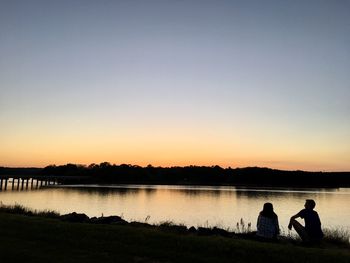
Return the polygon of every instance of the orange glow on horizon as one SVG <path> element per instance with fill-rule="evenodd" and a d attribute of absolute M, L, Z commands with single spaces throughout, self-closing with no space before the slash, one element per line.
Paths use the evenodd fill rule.
<path fill-rule="evenodd" d="M 52 128 L 46 131 L 39 128 L 9 134 L 1 139 L 0 160 L 0 166 L 13 167 L 44 167 L 51 164 L 61 165 L 71 163 L 88 165 L 92 163 L 110 162 L 112 164 L 127 164 L 145 166 L 149 164 L 163 167 L 195 165 L 200 166 L 211 166 L 218 165 L 224 168 L 228 167 L 232 168 L 254 166 L 288 170 L 329 171 L 350 171 L 348 148 L 340 141 L 335 145 L 339 148 L 334 151 L 335 142 L 329 143 L 325 140 L 310 140 L 306 137 L 299 137 L 285 141 L 285 134 L 273 136 L 273 133 L 266 132 L 256 136 L 253 132 L 240 129 L 219 131 L 187 125 L 186 132 L 179 128 L 163 128 L 153 132 L 152 127 L 142 130 L 137 128 L 119 129 L 114 128 L 104 130 L 96 127 L 83 126 L 75 129 L 69 128 L 56 130 Z"/>

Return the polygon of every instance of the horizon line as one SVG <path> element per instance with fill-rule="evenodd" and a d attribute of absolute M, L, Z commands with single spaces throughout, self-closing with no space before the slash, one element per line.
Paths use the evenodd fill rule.
<path fill-rule="evenodd" d="M 51 164 L 44 166 L 39 167 L 33 166 L 4 166 L 0 165 L 0 168 L 21 169 L 43 169 L 49 166 L 62 166 L 71 164 L 72 165 L 87 167 L 94 164 L 99 165 L 103 163 L 107 163 L 111 165 L 119 166 L 124 165 L 146 168 L 150 166 L 154 168 L 175 168 L 198 167 L 203 167 L 210 168 L 219 167 L 223 169 L 239 169 L 252 168 L 267 169 L 280 171 L 293 172 L 302 172 L 335 173 L 350 173 L 350 170 L 343 170 L 339 171 L 329 170 L 318 170 L 288 169 L 283 169 L 273 168 L 265 166 L 241 166 L 233 167 L 231 166 L 223 167 L 219 165 L 196 165 L 194 164 L 182 166 L 178 165 L 170 166 L 155 166 L 151 164 L 144 166 L 136 164 L 125 163 L 115 164 L 117 163 L 103 162 L 98 163 L 82 164 L 69 162 L 65 164 Z"/>

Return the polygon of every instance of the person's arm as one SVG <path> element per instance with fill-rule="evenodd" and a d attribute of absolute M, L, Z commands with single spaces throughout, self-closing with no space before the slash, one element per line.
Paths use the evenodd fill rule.
<path fill-rule="evenodd" d="M 259 229 L 260 225 L 260 213 L 257 220 L 257 229 Z"/>
<path fill-rule="evenodd" d="M 300 212 L 295 215 L 293 215 L 290 219 L 289 226 L 288 224 L 288 229 L 291 230 L 292 228 L 292 221 L 295 220 L 295 219 L 300 217 Z"/>
<path fill-rule="evenodd" d="M 276 234 L 279 235 L 280 233 L 279 225 L 278 216 L 276 219 Z"/>

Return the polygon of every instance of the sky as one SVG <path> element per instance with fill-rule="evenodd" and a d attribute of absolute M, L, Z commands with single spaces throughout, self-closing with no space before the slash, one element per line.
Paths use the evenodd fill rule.
<path fill-rule="evenodd" d="M 151 164 L 155 166 L 218 165 L 225 167 L 259 166 L 290 170 L 331 171 L 350 171 L 350 1 L 344 0 L 243 0 L 155 0 L 95 1 L 83 0 L 37 1 L 0 0 L 0 166 L 23 167 L 70 163 L 87 164 L 107 161 L 116 164 L 125 163 L 144 166 Z"/>

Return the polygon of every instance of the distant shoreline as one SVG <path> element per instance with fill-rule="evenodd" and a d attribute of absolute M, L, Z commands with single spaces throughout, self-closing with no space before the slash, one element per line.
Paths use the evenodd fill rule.
<path fill-rule="evenodd" d="M 262 166 L 263 167 L 257 166 L 236 167 L 232 168 L 231 166 L 227 167 L 222 167 L 218 165 L 207 166 L 203 165 L 170 166 L 155 166 L 151 165 L 143 166 L 131 164 L 111 164 L 107 162 L 102 162 L 104 163 L 96 164 L 95 163 L 88 165 L 84 164 L 66 163 L 68 164 L 59 165 L 53 164 L 42 167 L 30 166 L 4 166 L 0 165 L 0 174 L 5 170 L 11 171 L 36 172 L 40 170 L 46 169 L 50 167 L 58 167 L 73 166 L 89 168 L 89 167 L 98 166 L 105 164 L 112 166 L 124 166 L 141 168 L 145 169 L 149 168 L 166 169 L 173 169 L 194 167 L 201 168 L 220 168 L 226 170 L 226 169 L 231 170 L 257 169 L 265 169 L 274 171 L 289 172 L 317 173 L 334 174 L 342 173 L 346 173 L 350 174 L 350 171 L 342 170 L 336 171 L 338 170 L 307 170 L 297 169 L 291 170 L 274 168 Z"/>
<path fill-rule="evenodd" d="M 323 188 L 327 188 L 350 187 L 350 172 L 321 172 L 289 171 L 257 167 L 235 168 L 223 168 L 219 166 L 209 166 L 161 167 L 148 166 L 144 167 L 128 164 L 116 165 L 105 162 L 100 164 L 92 164 L 88 166 L 73 164 L 59 165 L 61 166 L 52 165 L 42 168 L 16 168 L 0 167 L 0 176 L 43 176 L 54 177 L 64 184 L 137 184 L 160 185 L 193 185 L 249 187 L 263 187 Z"/>

